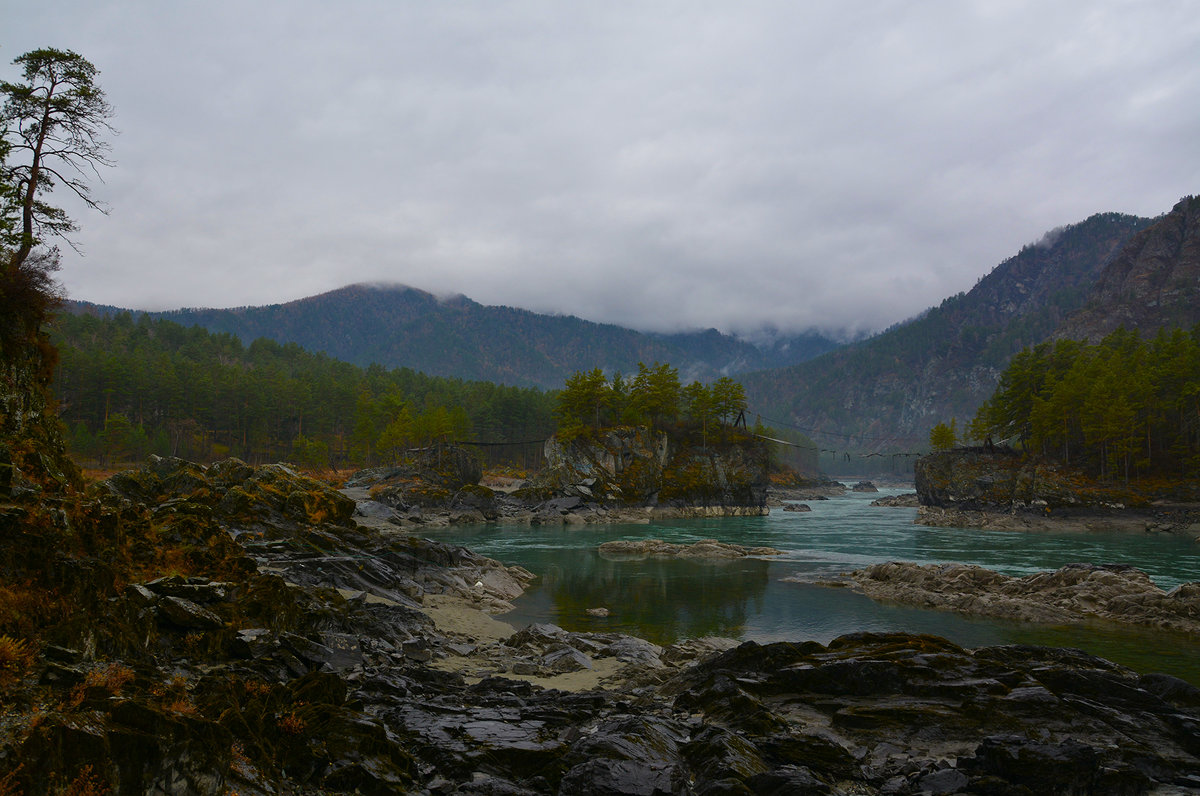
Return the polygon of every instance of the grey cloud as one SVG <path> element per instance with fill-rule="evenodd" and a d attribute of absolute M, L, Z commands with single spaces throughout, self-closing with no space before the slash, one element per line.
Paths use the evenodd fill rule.
<path fill-rule="evenodd" d="M 76 297 L 131 306 L 234 305 L 283 301 L 357 281 L 396 281 L 437 292 L 655 329 L 701 327 L 859 330 L 885 327 L 970 286 L 991 267 L 1049 229 L 1107 210 L 1155 215 L 1200 187 L 1195 141 L 1200 140 L 1200 24 L 1184 2 L 944 3 L 708 3 L 568 4 L 545 2 L 153 3 L 148 0 L 110 4 L 49 0 L 10 15 L 0 53 L 7 60 L 35 46 L 70 47 L 94 60 L 118 115 L 117 168 L 98 189 L 114 210 L 107 219 L 78 211 L 87 258 L 64 254 L 63 280 Z"/>

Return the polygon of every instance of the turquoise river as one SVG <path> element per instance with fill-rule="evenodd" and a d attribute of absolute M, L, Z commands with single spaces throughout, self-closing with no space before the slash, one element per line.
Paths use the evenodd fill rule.
<path fill-rule="evenodd" d="M 903 490 L 883 490 L 809 502 L 812 512 L 772 511 L 769 516 L 611 525 L 561 526 L 464 526 L 426 532 L 428 537 L 458 544 L 505 563 L 521 565 L 538 576 L 510 613 L 497 617 L 519 628 L 534 622 L 550 622 L 574 631 L 619 631 L 666 644 L 681 638 L 715 635 L 762 642 L 812 639 L 823 643 L 850 632 L 899 630 L 941 635 L 965 647 L 1016 643 L 1076 647 L 1141 671 L 1165 671 L 1200 685 L 1200 638 L 1098 622 L 1062 627 L 963 617 L 955 613 L 881 604 L 848 589 L 819 586 L 812 582 L 874 563 L 895 560 L 923 563 L 963 562 L 1018 576 L 1077 562 L 1134 564 L 1165 589 L 1200 578 L 1200 544 L 1189 538 L 1167 535 L 997 532 L 914 525 L 915 509 L 873 507 L 872 499 Z M 708 538 L 746 546 L 770 546 L 784 552 L 776 558 L 717 561 L 648 559 L 611 561 L 598 555 L 597 546 L 608 540 L 652 538 L 685 544 Z M 587 608 L 608 608 L 609 617 L 590 616 Z"/>

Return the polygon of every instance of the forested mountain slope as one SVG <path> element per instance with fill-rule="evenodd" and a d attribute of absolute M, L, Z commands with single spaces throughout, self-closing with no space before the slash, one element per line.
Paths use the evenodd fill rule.
<path fill-rule="evenodd" d="M 1072 311 L 1079 309 L 1107 263 L 1135 234 L 1153 222 L 1149 219 L 1107 212 L 1054 231 L 997 266 L 969 292 L 951 297 L 922 315 L 863 342 L 848 346 L 797 366 L 743 375 L 749 406 L 774 422 L 796 426 L 848 447 L 886 451 L 924 446 L 931 426 L 954 417 L 966 422 L 994 391 L 1000 371 L 1016 351 L 1050 337 Z"/>
<path fill-rule="evenodd" d="M 627 373 L 636 371 L 638 362 L 671 362 L 686 381 L 711 379 L 723 374 L 792 364 L 833 349 L 838 344 L 815 333 L 783 339 L 762 350 L 749 343 L 713 330 L 685 334 L 653 335 L 569 316 L 546 315 L 509 307 L 482 305 L 463 296 L 445 299 L 405 286 L 354 285 L 327 293 L 278 305 L 229 309 L 189 309 L 148 314 L 237 336 L 245 345 L 260 337 L 295 344 L 363 367 L 376 362 L 386 367 L 406 367 L 431 375 L 557 389 L 572 372 L 594 368 Z M 111 313 L 117 309 L 73 302 L 70 311 Z"/>
<path fill-rule="evenodd" d="M 490 443 L 488 451 L 513 457 L 526 455 L 528 445 L 506 445 L 544 439 L 554 432 L 553 397 L 539 390 L 428 376 L 406 369 L 363 368 L 261 337 L 245 347 L 235 336 L 148 317 L 121 313 L 108 317 L 60 314 L 47 329 L 60 354 L 53 387 L 74 453 L 88 459 L 138 461 L 151 452 L 205 461 L 232 455 L 254 462 L 309 458 L 362 465 L 391 460 L 392 449 L 425 444 L 432 439 L 469 440 Z"/>

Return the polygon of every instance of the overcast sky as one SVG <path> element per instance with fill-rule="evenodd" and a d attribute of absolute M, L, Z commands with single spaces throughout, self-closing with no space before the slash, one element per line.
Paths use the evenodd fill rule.
<path fill-rule="evenodd" d="M 1200 8 L 1194 0 L 1003 2 L 746 1 L 355 2 L 0 0 L 0 75 L 15 80 L 12 58 L 38 46 L 74 50 L 92 61 L 115 112 L 114 167 L 94 191 L 111 208 L 108 217 L 71 206 L 83 257 L 64 247 L 61 279 L 72 298 L 149 309 L 277 303 L 364 281 L 401 282 L 430 291 L 648 329 L 719 328 L 725 331 L 880 329 L 970 287 L 994 266 L 1052 228 L 1107 210 L 1158 216 L 1184 195 L 1200 193 Z"/>

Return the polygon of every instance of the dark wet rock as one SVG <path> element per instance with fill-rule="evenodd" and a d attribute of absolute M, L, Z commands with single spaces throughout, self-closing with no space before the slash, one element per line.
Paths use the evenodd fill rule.
<path fill-rule="evenodd" d="M 808 768 L 801 766 L 782 766 L 769 772 L 754 775 L 747 780 L 747 785 L 752 793 L 764 796 L 827 796 L 835 792 L 831 786 L 817 778 Z"/>
<path fill-rule="evenodd" d="M 868 480 L 864 480 L 856 483 L 851 487 L 851 491 L 858 492 L 878 492 L 878 489 L 874 483 Z"/>
<path fill-rule="evenodd" d="M 219 628 L 224 625 L 223 620 L 217 615 L 205 608 L 185 598 L 173 596 L 167 596 L 156 602 L 156 609 L 160 618 L 180 628 L 205 630 Z"/>
<path fill-rule="evenodd" d="M 603 794 L 652 794 L 680 792 L 687 780 L 687 770 L 684 766 L 680 746 L 688 737 L 687 732 L 672 721 L 646 717 L 624 717 L 600 723 L 592 734 L 575 744 L 565 758 L 564 763 L 570 767 L 563 776 L 558 792 L 599 796 Z"/>
<path fill-rule="evenodd" d="M 812 510 L 810 506 L 804 503 L 788 503 L 783 505 L 783 511 L 790 512 L 811 512 Z"/>
<path fill-rule="evenodd" d="M 403 642 L 402 647 L 404 656 L 410 660 L 421 662 L 427 662 L 432 659 L 433 654 L 429 644 L 424 638 L 415 638 Z"/>
<path fill-rule="evenodd" d="M 919 777 L 918 787 L 921 792 L 931 794 L 931 796 L 942 796 L 963 791 L 969 783 L 969 778 L 963 773 L 955 769 L 944 769 Z"/>
<path fill-rule="evenodd" d="M 553 672 L 571 672 L 592 668 L 592 662 L 588 656 L 573 647 L 565 645 L 544 655 L 542 659 L 542 665 Z"/>
<path fill-rule="evenodd" d="M 917 493 L 907 493 L 898 495 L 886 496 L 878 498 L 871 503 L 872 506 L 910 508 L 919 506 L 919 499 Z"/>
<path fill-rule="evenodd" d="M 168 595 L 187 599 L 197 603 L 225 602 L 229 599 L 234 584 L 209 581 L 203 578 L 186 578 L 176 575 L 151 580 L 144 584 L 144 589 L 156 595 Z M 140 588 L 141 584 L 134 584 L 131 588 Z"/>

